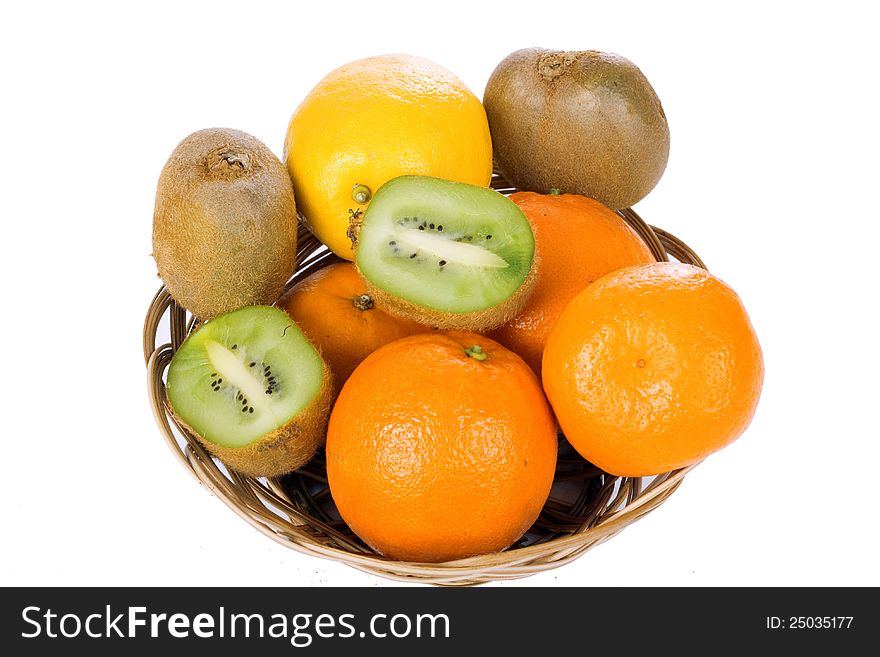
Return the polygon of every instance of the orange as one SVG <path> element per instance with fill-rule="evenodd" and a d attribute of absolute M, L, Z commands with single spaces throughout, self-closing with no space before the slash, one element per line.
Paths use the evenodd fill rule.
<path fill-rule="evenodd" d="M 729 286 L 703 269 L 683 264 L 662 262 L 619 270 L 597 280 L 571 301 L 561 315 L 549 337 L 543 359 L 543 385 L 563 432 L 578 452 L 595 465 L 612 474 L 626 476 L 656 475 L 697 462 L 734 441 L 747 428 L 756 410 L 764 375 L 762 352 L 748 315 L 737 295 Z"/>
<path fill-rule="evenodd" d="M 434 62 L 403 54 L 375 56 L 342 65 L 322 79 L 295 111 L 289 123 L 283 154 L 294 186 L 297 205 L 311 231 L 339 256 L 352 261 L 354 254 L 348 232 L 350 220 L 359 218 L 368 206 L 371 197 L 385 181 L 404 174 L 420 174 L 483 186 L 490 184 L 492 170 L 492 149 L 487 118 L 481 102 L 454 74 Z"/>
<path fill-rule="evenodd" d="M 371 547 L 390 558 L 422 562 L 439 562 L 502 550 L 520 538 L 536 520 L 548 496 L 554 476 L 557 450 L 557 436 L 551 411 L 536 376 L 520 358 L 489 338 L 468 332 L 437 332 L 407 337 L 380 348 L 361 363 L 343 387 L 331 415 L 326 444 L 327 473 L 331 493 L 341 515 L 355 533 Z"/>
<path fill-rule="evenodd" d="M 391 315 L 379 308 L 367 293 L 365 285 L 352 263 L 336 263 L 320 269 L 295 285 L 275 304 L 286 311 L 321 353 L 332 371 L 335 385 L 338 390 L 361 361 L 380 346 L 409 335 L 430 329 L 410 320 Z"/>
<path fill-rule="evenodd" d="M 546 195 L 529 192 L 519 192 L 509 196 L 524 212 L 533 229 L 538 257 L 536 286 L 524 310 L 515 318 L 489 335 L 521 356 L 540 377 L 542 356 L 547 337 L 566 304 L 592 281 L 616 269 L 656 261 L 651 251 L 634 230 L 615 212 L 595 200 L 574 194 Z"/>

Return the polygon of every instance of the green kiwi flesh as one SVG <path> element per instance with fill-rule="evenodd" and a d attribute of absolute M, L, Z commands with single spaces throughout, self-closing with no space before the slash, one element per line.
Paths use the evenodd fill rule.
<path fill-rule="evenodd" d="M 534 282 L 535 241 L 530 225 L 518 206 L 501 194 L 488 188 L 423 176 L 402 176 L 386 182 L 375 194 L 358 229 L 355 262 L 374 300 L 396 313 L 427 325 L 445 329 L 480 330 L 500 325 L 520 311 Z"/>
<path fill-rule="evenodd" d="M 157 188 L 153 221 L 153 254 L 159 274 L 174 299 L 199 318 L 206 319 L 243 306 L 274 303 L 294 271 L 297 241 L 297 217 L 292 184 L 285 166 L 264 144 L 249 134 L 233 129 L 213 128 L 194 132 L 177 145 L 161 172 Z"/>
<path fill-rule="evenodd" d="M 168 369 L 166 389 L 168 400 L 174 414 L 211 452 L 232 469 L 254 476 L 273 476 L 294 470 L 308 461 L 323 441 L 328 417 L 330 388 L 329 371 L 318 352 L 286 313 L 271 306 L 250 306 L 217 316 L 201 326 L 186 339 L 174 355 Z"/>
<path fill-rule="evenodd" d="M 552 189 L 591 197 L 614 209 L 630 207 L 646 196 L 655 186 L 665 170 L 669 153 L 669 128 L 661 103 L 651 84 L 636 65 L 619 55 L 592 50 L 569 52 L 530 48 L 513 52 L 500 62 L 488 80 L 483 99 L 492 135 L 494 157 L 497 168 L 510 183 L 521 190 L 549 193 Z"/>

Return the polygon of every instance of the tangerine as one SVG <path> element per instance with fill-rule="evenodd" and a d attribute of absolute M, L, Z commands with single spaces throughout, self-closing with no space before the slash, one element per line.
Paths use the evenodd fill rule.
<path fill-rule="evenodd" d="M 380 553 L 394 559 L 424 562 L 439 562 L 502 550 L 523 536 L 537 518 L 549 494 L 555 472 L 557 437 L 553 416 L 536 376 L 521 358 L 490 339 L 471 332 L 441 331 L 402 338 L 379 349 L 364 359 L 342 388 L 331 415 L 326 444 L 327 473 L 331 494 L 343 519 L 360 538 Z"/>
<path fill-rule="evenodd" d="M 367 293 L 366 286 L 353 264 L 345 262 L 333 264 L 322 268 L 296 284 L 282 296 L 276 305 L 286 311 L 309 339 L 319 350 L 333 373 L 335 387 L 337 392 L 360 362 L 379 347 L 411 334 L 428 331 L 429 328 L 410 320 L 385 312 Z"/>
<path fill-rule="evenodd" d="M 541 376 L 541 359 L 548 336 L 563 309 L 586 286 L 601 276 L 623 267 L 654 262 L 655 258 L 643 240 L 619 215 L 596 200 L 575 194 L 540 194 L 532 192 L 517 192 L 508 197 L 521 208 L 531 224 L 535 238 L 537 255 L 537 283 L 523 311 L 511 321 L 488 334 L 519 355 Z"/>
<path fill-rule="evenodd" d="M 587 460 L 611 474 L 623 476 L 652 476 L 695 463 L 734 441 L 747 428 L 755 412 L 763 381 L 764 370 L 761 348 L 742 301 L 729 286 L 707 271 L 687 264 L 660 262 L 617 270 L 593 282 L 566 306 L 549 337 L 543 359 L 543 385 L 560 425 L 570 443 Z"/>

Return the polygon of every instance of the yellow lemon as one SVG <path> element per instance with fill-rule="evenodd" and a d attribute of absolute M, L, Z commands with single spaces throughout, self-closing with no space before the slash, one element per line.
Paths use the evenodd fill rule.
<path fill-rule="evenodd" d="M 322 79 L 298 107 L 290 120 L 284 147 L 284 159 L 293 182 L 296 201 L 309 229 L 338 256 L 352 261 L 355 255 L 348 233 L 351 218 L 358 219 L 366 209 L 373 194 L 384 182 L 401 175 L 425 175 L 478 185 L 489 185 L 492 172 L 492 147 L 487 118 L 481 102 L 456 76 L 434 62 L 408 55 L 399 54 L 370 57 L 343 65 Z"/>

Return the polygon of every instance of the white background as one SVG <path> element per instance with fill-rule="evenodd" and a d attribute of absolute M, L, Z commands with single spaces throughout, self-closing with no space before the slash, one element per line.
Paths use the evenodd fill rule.
<path fill-rule="evenodd" d="M 766 380 L 757 415 L 743 438 L 699 466 L 663 506 L 568 566 L 500 586 L 880 585 L 876 528 L 880 432 L 877 421 L 880 366 L 877 323 L 878 169 L 877 36 L 867 3 L 479 2 L 312 2 L 150 3 L 5 3 L 0 18 L 0 186 L 0 246 L 4 307 L 0 333 L 2 559 L 0 585 L 397 585 L 390 581 L 280 547 L 251 528 L 181 469 L 159 435 L 149 408 L 141 342 L 143 316 L 159 284 L 149 251 L 156 177 L 172 149 L 186 134 L 203 127 L 228 126 L 251 132 L 280 155 L 289 116 L 312 86 L 337 65 L 375 53 L 404 52 L 433 59 L 458 75 L 480 97 L 494 65 L 518 48 L 595 49 L 620 53 L 635 62 L 652 81 L 669 119 L 673 144 L 667 171 L 655 190 L 636 208 L 647 220 L 684 238 L 744 299 L 765 351 Z"/>

